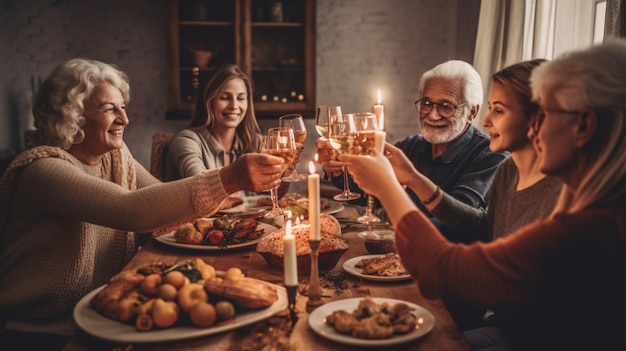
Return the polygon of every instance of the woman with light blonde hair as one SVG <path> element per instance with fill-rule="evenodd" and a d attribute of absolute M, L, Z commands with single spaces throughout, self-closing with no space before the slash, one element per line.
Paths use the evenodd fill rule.
<path fill-rule="evenodd" d="M 404 265 L 416 280 L 425 296 L 431 298 L 453 297 L 478 308 L 495 309 L 514 313 L 518 318 L 502 325 L 502 339 L 489 345 L 473 345 L 475 350 L 626 350 L 626 344 L 626 214 L 626 51 L 626 41 L 614 39 L 587 49 L 568 53 L 535 69 L 530 78 L 534 98 L 539 104 L 539 110 L 532 122 L 536 145 L 541 158 L 540 171 L 563 182 L 561 195 L 550 218 L 536 221 L 507 236 L 488 243 L 454 244 L 445 239 L 425 216 L 415 206 L 398 181 L 379 181 L 394 178 L 394 168 L 382 154 L 376 153 L 371 157 L 340 155 L 339 160 L 346 162 L 356 182 L 367 192 L 379 198 L 394 224 L 398 250 Z"/>

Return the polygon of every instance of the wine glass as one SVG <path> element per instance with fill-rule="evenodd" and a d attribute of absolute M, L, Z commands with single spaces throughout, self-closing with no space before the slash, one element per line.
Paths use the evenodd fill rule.
<path fill-rule="evenodd" d="M 378 129 L 376 115 L 370 112 L 361 112 L 359 113 L 355 113 L 353 117 L 354 121 L 356 136 L 350 151 L 352 154 L 356 154 L 364 156 L 369 156 L 375 145 L 375 134 Z M 370 224 L 382 222 L 380 218 L 373 214 L 374 197 L 368 194 L 367 195 L 367 204 L 365 213 L 357 219 L 358 222 L 367 224 L 369 229 L 361 233 L 363 237 L 369 237 L 372 233 Z"/>
<path fill-rule="evenodd" d="M 328 139 L 333 149 L 340 153 L 345 153 L 349 152 L 355 137 L 355 128 L 353 116 L 352 114 L 339 114 L 330 116 L 328 127 Z M 358 199 L 362 195 L 350 191 L 348 183 L 348 176 L 347 167 L 344 163 L 342 166 L 344 179 L 344 189 L 342 193 L 334 196 L 333 199 L 339 201 L 348 201 Z"/>
<path fill-rule="evenodd" d="M 307 136 L 307 132 L 302 115 L 300 114 L 287 114 L 279 117 L 279 127 L 285 127 L 292 128 L 296 144 L 297 143 L 303 144 Z M 297 157 L 294 157 L 294 159 L 288 168 L 291 172 L 290 174 L 282 177 L 282 180 L 286 182 L 294 182 L 301 181 L 308 178 L 304 175 L 298 173 L 296 169 L 296 163 Z"/>
<path fill-rule="evenodd" d="M 270 128 L 267 135 L 264 138 L 261 151 L 263 153 L 281 157 L 285 160 L 285 168 L 290 164 L 296 156 L 297 150 L 296 152 L 295 140 L 292 128 L 282 127 Z M 278 199 L 278 186 L 270 190 L 270 195 L 272 202 L 272 210 L 265 214 L 265 218 L 273 218 L 282 216 L 287 212 L 279 206 Z"/>
<path fill-rule="evenodd" d="M 319 105 L 317 108 L 315 118 L 315 127 L 317 132 L 323 140 L 328 140 L 328 129 L 329 121 L 331 116 L 339 116 L 342 114 L 340 106 L 336 105 Z"/>

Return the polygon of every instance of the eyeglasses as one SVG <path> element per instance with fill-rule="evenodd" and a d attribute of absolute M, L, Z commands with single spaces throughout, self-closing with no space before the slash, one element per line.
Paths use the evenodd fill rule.
<path fill-rule="evenodd" d="M 417 100 L 415 103 L 416 110 L 422 115 L 426 115 L 430 113 L 435 105 L 437 106 L 437 111 L 440 116 L 445 118 L 449 118 L 455 115 L 456 111 L 461 107 L 468 104 L 465 103 L 457 105 L 447 102 L 440 102 L 438 103 L 427 100 Z"/>
<path fill-rule="evenodd" d="M 531 121 L 531 126 L 535 135 L 537 135 L 543 122 L 545 118 L 547 113 L 558 114 L 564 114 L 575 115 L 581 112 L 580 111 L 560 109 L 540 108 L 534 116 Z"/>

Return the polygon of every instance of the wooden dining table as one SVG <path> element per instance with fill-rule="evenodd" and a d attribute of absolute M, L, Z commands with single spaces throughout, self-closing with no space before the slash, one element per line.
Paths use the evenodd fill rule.
<path fill-rule="evenodd" d="M 322 302 L 326 303 L 343 299 L 367 297 L 388 298 L 406 301 L 420 306 L 431 312 L 435 319 L 434 328 L 422 337 L 391 347 L 381 347 L 372 349 L 390 350 L 439 351 L 470 350 L 469 346 L 441 300 L 437 299 L 426 299 L 420 292 L 418 282 L 412 279 L 391 282 L 366 280 L 346 273 L 343 269 L 343 263 L 351 258 L 368 254 L 364 246 L 363 239 L 357 236 L 357 230 L 363 230 L 353 224 L 358 213 L 353 206 L 345 206 L 343 210 L 335 214 L 344 228 L 341 237 L 348 242 L 349 248 L 331 271 L 319 273 L 322 286 Z M 181 340 L 156 343 L 141 343 L 125 344 L 104 340 L 93 336 L 81 330 L 76 332 L 63 351 L 104 350 L 151 350 L 158 351 L 185 350 L 261 350 L 257 343 L 254 347 L 245 340 L 266 338 L 265 343 L 273 344 L 272 333 L 276 334 L 278 329 L 286 329 L 288 314 L 286 310 L 271 318 L 253 324 L 216 334 Z M 284 277 L 282 270 L 271 268 L 253 246 L 231 250 L 193 250 L 166 245 L 157 240 L 153 239 L 143 246 L 125 268 L 131 270 L 156 262 L 170 264 L 199 257 L 219 270 L 226 270 L 231 267 L 240 267 L 247 276 L 282 285 Z M 288 337 L 283 331 L 281 342 L 288 340 L 288 347 L 267 344 L 267 350 L 335 350 L 339 351 L 362 350 L 363 346 L 355 346 L 330 340 L 317 334 L 309 325 L 306 292 L 310 274 L 299 274 L 299 280 L 301 284 L 296 302 L 296 308 L 298 319 Z"/>

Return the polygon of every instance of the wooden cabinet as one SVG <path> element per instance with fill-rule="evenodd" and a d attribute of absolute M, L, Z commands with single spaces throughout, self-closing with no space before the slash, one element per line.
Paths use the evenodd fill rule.
<path fill-rule="evenodd" d="M 169 0 L 168 10 L 169 82 L 167 119 L 190 119 L 196 97 L 201 91 L 204 81 L 216 66 L 226 63 L 236 63 L 252 79 L 254 86 L 254 107 L 258 118 L 275 117 L 287 113 L 302 113 L 307 116 L 311 115 L 315 108 L 315 0 Z"/>

